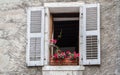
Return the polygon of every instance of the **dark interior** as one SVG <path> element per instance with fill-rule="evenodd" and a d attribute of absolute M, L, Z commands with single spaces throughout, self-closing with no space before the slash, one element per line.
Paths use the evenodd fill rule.
<path fill-rule="evenodd" d="M 53 25 L 54 33 L 54 38 L 58 40 L 59 41 L 55 44 L 57 45 L 61 48 L 66 47 L 75 47 L 75 51 L 78 52 L 79 45 L 78 47 L 79 43 L 79 20 L 71 20 L 73 21 L 69 20 L 71 21 L 68 20 L 66 21 L 54 21 L 53 23 L 54 27 Z M 66 14 L 63 13 L 59 14 L 53 14 L 53 17 L 57 17 L 57 18 L 62 17 L 66 17 L 69 18 L 67 17 L 71 18 L 75 17 L 79 17 L 79 14 L 77 13 L 70 13 Z M 58 39 L 58 35 L 59 35 L 62 30 L 62 35 L 61 39 Z"/>

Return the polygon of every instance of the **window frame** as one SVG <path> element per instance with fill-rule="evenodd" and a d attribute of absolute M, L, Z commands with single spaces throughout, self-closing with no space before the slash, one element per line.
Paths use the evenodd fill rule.
<path fill-rule="evenodd" d="M 49 28 L 50 25 L 49 26 L 50 23 L 50 10 L 48 9 L 52 8 L 65 7 L 74 7 L 79 8 L 79 15 L 80 13 L 79 18 L 79 39 L 80 37 L 79 44 L 79 51 L 80 55 L 79 60 L 79 65 L 76 66 L 81 66 L 82 64 L 82 58 L 83 60 L 82 55 L 82 49 L 83 39 L 82 41 L 83 38 L 81 34 L 84 34 L 82 33 L 82 29 L 83 25 L 82 27 L 83 21 L 82 23 L 83 19 L 82 21 L 83 17 L 83 9 L 84 3 L 82 2 L 74 2 L 66 3 L 60 2 L 62 3 L 45 3 L 44 7 L 45 5 L 45 33 L 47 33 L 49 34 L 45 34 L 45 62 L 44 60 L 45 65 L 50 66 L 52 65 L 49 65 L 49 60 L 50 62 L 49 56 L 49 52 L 50 54 L 49 49 L 49 44 L 50 36 L 49 38 L 50 32 L 49 32 L 50 30 L 50 26 Z M 47 43 L 46 41 L 47 39 Z"/>

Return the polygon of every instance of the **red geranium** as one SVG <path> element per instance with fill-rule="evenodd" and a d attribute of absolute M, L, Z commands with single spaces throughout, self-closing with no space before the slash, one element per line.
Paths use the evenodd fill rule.
<path fill-rule="evenodd" d="M 70 55 L 71 53 L 68 49 L 66 52 L 67 55 Z"/>
<path fill-rule="evenodd" d="M 78 59 L 79 57 L 79 53 L 76 53 L 75 51 L 69 55 L 69 58 L 72 60 Z"/>
<path fill-rule="evenodd" d="M 57 40 L 56 39 L 52 39 L 51 38 L 50 43 L 56 44 L 57 42 Z"/>
<path fill-rule="evenodd" d="M 58 54 L 54 54 L 53 57 L 54 59 L 58 59 Z"/>

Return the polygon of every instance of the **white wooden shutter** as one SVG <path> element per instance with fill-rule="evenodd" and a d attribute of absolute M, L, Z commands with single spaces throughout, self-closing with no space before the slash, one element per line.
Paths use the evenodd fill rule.
<path fill-rule="evenodd" d="M 42 7 L 31 7 L 33 8 L 28 8 L 27 15 L 27 26 L 28 24 L 27 29 L 27 41 L 28 39 L 27 46 L 27 52 L 26 50 L 27 55 L 26 53 L 27 66 L 41 66 L 43 65 L 44 53 L 44 8 Z"/>
<path fill-rule="evenodd" d="M 84 49 L 83 54 L 83 64 L 86 65 L 99 65 L 100 63 L 100 8 L 99 4 L 86 4 L 83 9 L 83 21 L 84 29 L 83 27 L 84 32 L 83 36 L 84 40 L 83 47 L 84 45 L 83 49 L 84 47 L 83 51 Z"/>

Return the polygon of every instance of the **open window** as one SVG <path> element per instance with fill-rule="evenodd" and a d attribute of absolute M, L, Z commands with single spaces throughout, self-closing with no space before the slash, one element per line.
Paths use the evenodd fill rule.
<path fill-rule="evenodd" d="M 49 3 L 51 4 L 45 5 L 45 9 L 44 7 L 32 7 L 28 9 L 27 14 L 27 37 L 28 41 L 27 42 L 26 57 L 27 65 L 30 66 L 43 66 L 44 64 L 47 65 L 82 65 L 100 65 L 100 9 L 99 4 L 91 4 L 69 3 L 57 3 L 59 4 L 53 3 Z M 52 47 L 49 48 L 49 40 L 51 39 L 57 39 L 57 43 L 55 43 L 59 48 L 62 54 L 62 52 L 68 53 L 65 51 L 69 51 L 72 55 L 74 58 L 74 53 L 76 54 L 75 59 L 78 55 L 77 61 L 73 61 L 71 58 L 72 61 L 67 62 L 60 59 L 60 61 L 58 60 L 51 60 L 51 56 L 55 56 L 53 55 L 58 51 Z M 70 57 L 69 55 L 67 58 Z M 59 40 L 58 38 L 59 36 Z"/>
<path fill-rule="evenodd" d="M 80 51 L 79 46 L 79 32 L 80 34 L 79 29 L 79 8 L 72 8 L 66 7 L 68 8 L 60 8 L 60 10 L 56 12 L 51 12 L 50 15 L 50 39 L 53 39 L 57 41 L 54 45 L 56 46 L 52 46 L 50 49 L 50 65 L 79 65 L 79 55 L 80 55 L 79 51 L 80 53 L 79 49 Z M 52 11 L 57 9 L 51 9 Z M 59 9 L 58 7 L 57 11 Z M 57 49 L 56 47 L 57 45 Z M 64 12 L 65 11 L 67 12 Z"/>
<path fill-rule="evenodd" d="M 70 52 L 75 52 L 73 51 L 78 52 L 79 52 L 79 13 L 61 13 L 57 14 L 53 14 L 53 29 L 54 33 L 53 31 L 53 37 L 54 39 L 58 39 L 57 43 L 55 44 L 59 46 L 61 50 L 66 51 L 66 50 L 70 50 Z M 60 38 L 60 39 L 57 38 L 61 37 Z"/>

